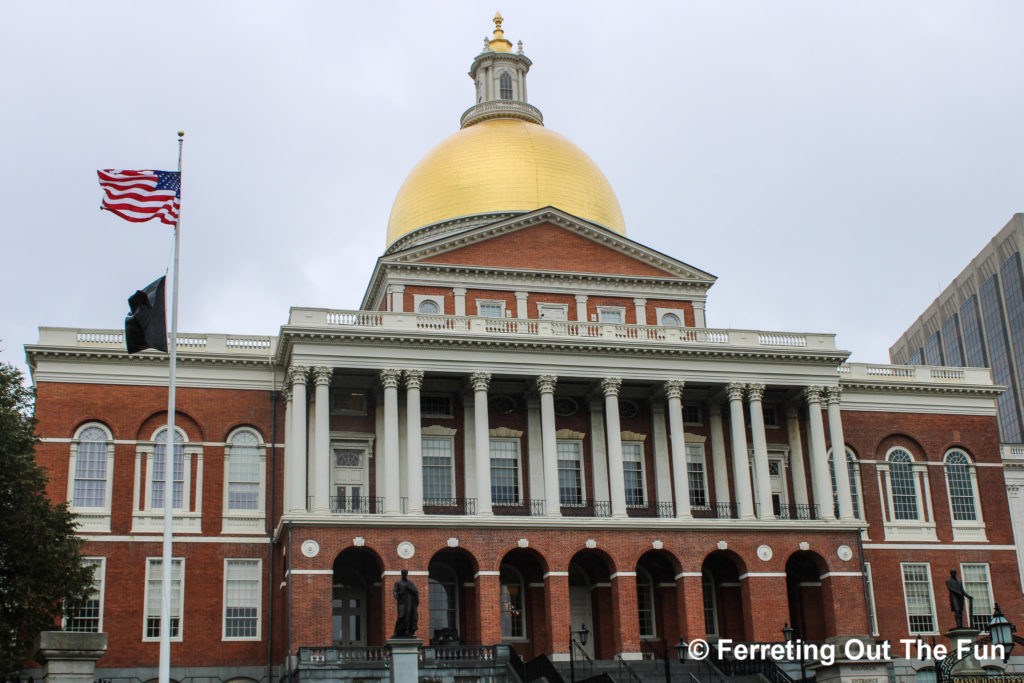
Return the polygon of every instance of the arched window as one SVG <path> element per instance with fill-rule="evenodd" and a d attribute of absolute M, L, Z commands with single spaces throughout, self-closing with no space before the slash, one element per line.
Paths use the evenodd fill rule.
<path fill-rule="evenodd" d="M 165 459 L 168 429 L 164 427 L 157 431 L 153 438 L 155 443 L 152 465 L 150 509 L 164 508 L 165 481 Z M 185 472 L 184 435 L 176 428 L 174 438 L 174 444 L 172 466 L 172 509 L 182 509 L 185 479 Z"/>
<path fill-rule="evenodd" d="M 960 450 L 952 450 L 946 453 L 944 466 L 953 521 L 978 521 L 978 506 L 976 501 L 973 469 L 973 465 L 967 454 Z"/>
<path fill-rule="evenodd" d="M 107 504 L 108 458 L 112 439 L 107 431 L 98 425 L 93 424 L 85 427 L 78 433 L 76 446 L 73 451 L 74 461 L 74 480 L 71 500 L 73 508 L 105 508 Z"/>
<path fill-rule="evenodd" d="M 418 313 L 429 315 L 435 315 L 440 313 L 440 309 L 436 301 L 427 299 L 419 303 Z"/>
<path fill-rule="evenodd" d="M 525 613 L 524 584 L 521 574 L 513 567 L 509 565 L 501 565 L 500 570 L 501 627 L 503 639 L 526 639 L 525 624 Z"/>
<path fill-rule="evenodd" d="M 654 584 L 650 575 L 643 567 L 639 567 L 636 575 L 639 630 L 640 637 L 656 637 L 654 597 Z"/>
<path fill-rule="evenodd" d="M 453 636 L 457 637 L 458 631 L 458 582 L 455 572 L 447 565 L 437 562 L 431 562 L 428 568 L 429 602 L 429 621 L 431 638 L 436 640 Z"/>
<path fill-rule="evenodd" d="M 507 71 L 503 71 L 499 77 L 500 89 L 500 98 L 504 100 L 509 100 L 513 99 L 513 88 L 511 75 Z"/>
<path fill-rule="evenodd" d="M 860 502 L 861 498 L 860 492 L 861 488 L 859 468 L 856 457 L 849 448 L 845 449 L 853 513 L 856 518 L 863 519 Z M 834 504 L 834 511 L 837 518 L 839 517 L 839 512 L 838 489 L 833 454 L 830 450 L 829 455 L 829 466 Z"/>
<path fill-rule="evenodd" d="M 662 315 L 660 323 L 663 326 L 667 326 L 682 327 L 682 323 L 680 317 L 674 313 L 666 313 Z"/>
<path fill-rule="evenodd" d="M 241 429 L 234 432 L 229 439 L 227 451 L 227 510 L 231 512 L 246 511 L 258 511 L 260 507 L 260 467 L 261 455 L 260 440 L 256 433 L 249 429 Z"/>
<path fill-rule="evenodd" d="M 918 493 L 915 475 L 912 468 L 913 460 L 909 452 L 898 447 L 890 453 L 888 459 L 890 465 L 891 489 L 894 518 L 898 520 L 920 520 L 918 504 Z"/>

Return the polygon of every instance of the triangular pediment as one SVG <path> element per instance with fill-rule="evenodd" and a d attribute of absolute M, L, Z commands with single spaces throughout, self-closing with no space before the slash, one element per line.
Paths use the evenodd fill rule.
<path fill-rule="evenodd" d="M 709 286 L 716 280 L 715 276 L 668 256 L 600 226 L 582 220 L 552 207 L 541 209 L 448 235 L 389 254 L 382 258 L 382 263 L 403 263 L 444 264 L 472 268 L 583 273 L 610 276 L 668 278 Z"/>

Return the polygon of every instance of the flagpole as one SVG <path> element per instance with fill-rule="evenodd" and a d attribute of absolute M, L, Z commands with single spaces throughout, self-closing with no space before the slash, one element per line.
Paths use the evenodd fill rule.
<path fill-rule="evenodd" d="M 169 340 L 169 368 L 168 417 L 165 446 L 164 462 L 163 529 L 160 629 L 158 683 L 170 683 L 170 625 L 172 566 L 173 468 L 175 442 L 176 364 L 180 226 L 181 209 L 179 200 L 178 215 L 174 228 L 173 271 L 171 325 Z M 182 164 L 183 131 L 178 131 L 178 162 L 179 184 Z"/>

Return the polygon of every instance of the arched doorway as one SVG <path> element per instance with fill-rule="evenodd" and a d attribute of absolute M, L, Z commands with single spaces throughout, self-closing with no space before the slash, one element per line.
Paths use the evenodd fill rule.
<path fill-rule="evenodd" d="M 446 548 L 433 555 L 428 566 L 428 636 L 432 645 L 438 645 L 473 642 L 478 639 L 479 631 L 474 604 L 474 576 L 477 570 L 476 562 L 470 554 L 459 548 Z"/>
<path fill-rule="evenodd" d="M 378 610 L 370 608 L 371 604 L 379 604 L 380 580 L 382 565 L 377 555 L 366 547 L 354 547 L 341 551 L 334 561 L 332 587 L 332 643 L 338 646 L 363 646 L 383 643 L 382 625 Z"/>
<path fill-rule="evenodd" d="M 650 643 L 653 649 L 664 656 L 664 648 L 674 646 L 678 640 L 680 632 L 679 621 L 681 617 L 678 606 L 675 577 L 680 571 L 679 564 L 671 554 L 664 550 L 649 550 L 639 560 L 636 567 L 636 580 L 639 635 L 641 640 Z M 672 657 L 676 656 L 674 650 L 668 653 Z"/>
<path fill-rule="evenodd" d="M 745 571 L 745 565 L 738 556 L 730 551 L 714 551 L 706 557 L 701 567 L 702 577 L 705 628 L 709 638 L 728 638 L 736 640 L 746 640 L 746 628 L 740 577 Z"/>
<path fill-rule="evenodd" d="M 789 608 L 789 619 L 792 626 L 797 629 L 803 639 L 811 641 L 825 640 L 826 635 L 825 608 L 821 577 L 827 569 L 826 564 L 821 556 L 811 551 L 800 551 L 790 556 L 786 564 L 787 595 Z"/>
<path fill-rule="evenodd" d="M 544 652 L 544 644 L 537 642 L 537 634 L 546 631 L 547 607 L 544 594 L 544 576 L 548 570 L 539 553 L 529 549 L 514 549 L 503 557 L 500 566 L 500 586 L 502 642 L 511 645 L 526 660 Z"/>
<path fill-rule="evenodd" d="M 611 571 L 609 562 L 602 553 L 592 550 L 584 550 L 576 554 L 569 563 L 569 593 L 571 630 L 575 632 L 585 626 L 591 634 L 582 650 L 591 658 L 610 659 L 615 645 L 611 612 Z"/>

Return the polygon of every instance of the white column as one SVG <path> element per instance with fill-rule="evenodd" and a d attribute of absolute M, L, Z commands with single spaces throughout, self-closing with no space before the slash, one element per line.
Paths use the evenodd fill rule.
<path fill-rule="evenodd" d="M 626 506 L 620 419 L 619 415 L 618 394 L 621 387 L 621 378 L 608 377 L 601 380 L 601 388 L 605 398 L 605 422 L 608 458 L 609 484 L 612 517 L 627 518 Z"/>
<path fill-rule="evenodd" d="M 843 520 L 853 520 L 854 516 L 852 499 L 844 436 L 842 426 L 840 407 L 841 391 L 838 386 L 826 387 L 827 406 L 829 422 L 829 434 L 832 447 L 832 453 L 839 507 L 839 517 Z"/>
<path fill-rule="evenodd" d="M 528 318 L 528 292 L 520 291 L 515 291 L 516 305 L 516 318 L 523 319 Z"/>
<path fill-rule="evenodd" d="M 797 406 L 790 404 L 786 411 L 788 439 L 790 450 L 790 466 L 792 475 L 794 500 L 797 505 L 808 505 L 809 501 L 806 480 L 803 449 Z"/>
<path fill-rule="evenodd" d="M 308 368 L 296 365 L 289 368 L 288 379 L 292 391 L 291 412 L 291 423 L 288 430 L 290 445 L 286 469 L 292 476 L 286 476 L 286 489 L 289 495 L 289 512 L 303 512 L 307 510 L 306 491 L 306 450 L 307 409 L 306 400 L 306 384 Z"/>
<path fill-rule="evenodd" d="M 282 391 L 285 406 L 284 429 L 284 478 L 283 503 L 284 511 L 289 513 L 293 508 L 293 500 L 294 478 L 299 475 L 294 470 L 296 464 L 292 452 L 294 444 L 291 439 L 291 433 L 293 421 L 293 399 L 290 378 L 290 372 L 286 373 L 285 385 Z M 139 511 L 139 462 L 137 454 L 136 459 L 136 485 L 134 490 L 135 501 L 134 510 Z"/>
<path fill-rule="evenodd" d="M 527 433 L 529 472 L 529 500 L 542 500 L 544 496 L 544 466 L 540 409 L 540 397 L 531 391 L 526 395 L 525 400 L 527 415 Z"/>
<path fill-rule="evenodd" d="M 636 322 L 637 325 L 647 325 L 647 313 L 646 308 L 647 300 L 642 298 L 634 298 L 633 302 L 634 302 Z"/>
<path fill-rule="evenodd" d="M 313 508 L 315 512 L 325 513 L 331 510 L 330 500 L 331 460 L 329 429 L 329 389 L 334 370 L 329 367 L 320 366 L 313 369 L 315 392 L 315 428 L 314 451 L 312 459 L 313 490 L 314 502 Z"/>
<path fill-rule="evenodd" d="M 692 519 L 688 481 L 688 472 L 681 398 L 685 383 L 681 380 L 667 380 L 665 384 L 665 393 L 667 398 L 672 461 L 673 483 L 675 498 L 675 517 L 681 519 Z"/>
<path fill-rule="evenodd" d="M 694 319 L 695 327 L 700 328 L 706 327 L 705 312 L 705 301 L 702 300 L 698 301 L 696 300 L 692 302 L 694 314 Z"/>
<path fill-rule="evenodd" d="M 743 414 L 743 395 L 745 387 L 742 383 L 730 383 L 726 388 L 730 406 L 733 477 L 735 487 L 736 501 L 738 505 L 739 517 L 743 519 L 755 519 L 753 504 L 745 428 Z"/>
<path fill-rule="evenodd" d="M 476 514 L 483 516 L 492 515 L 490 463 L 489 443 L 490 439 L 488 408 L 488 391 L 491 374 L 484 372 L 475 372 L 470 375 L 470 382 L 474 392 L 474 435 L 476 455 L 477 499 Z"/>
<path fill-rule="evenodd" d="M 609 487 L 605 433 L 604 409 L 602 399 L 596 398 L 589 401 L 591 432 L 592 455 L 591 459 L 594 488 L 593 496 L 595 500 L 609 500 Z"/>
<path fill-rule="evenodd" d="M 576 307 L 576 317 L 579 322 L 588 322 L 588 311 L 587 309 L 588 295 L 575 295 Z"/>
<path fill-rule="evenodd" d="M 459 316 L 466 316 L 466 288 L 457 287 L 453 288 L 454 302 L 454 315 Z"/>
<path fill-rule="evenodd" d="M 666 424 L 665 404 L 656 398 L 652 398 L 650 406 L 652 421 L 654 468 L 654 481 L 656 489 L 656 499 L 658 503 L 673 503 L 673 484 L 670 466 L 669 442 Z"/>
<path fill-rule="evenodd" d="M 406 413 L 407 425 L 406 429 L 407 449 L 408 514 L 423 515 L 422 431 L 420 403 L 420 392 L 425 372 L 418 370 L 405 370 L 404 375 L 406 390 Z"/>
<path fill-rule="evenodd" d="M 398 415 L 398 386 L 402 371 L 395 369 L 385 369 L 380 371 L 380 380 L 384 390 L 384 456 L 383 460 L 384 476 L 383 509 L 384 514 L 397 514 L 401 512 L 400 501 L 399 430 Z"/>
<path fill-rule="evenodd" d="M 729 503 L 732 499 L 729 488 L 728 469 L 728 458 L 725 446 L 722 416 L 722 404 L 718 401 L 714 400 L 709 403 L 709 421 L 712 456 L 712 465 L 714 470 L 715 498 L 718 503 Z"/>
<path fill-rule="evenodd" d="M 542 442 L 544 473 L 545 514 L 549 516 L 561 516 L 558 479 L 557 448 L 553 394 L 558 377 L 543 374 L 536 379 L 536 387 L 540 397 Z"/>
<path fill-rule="evenodd" d="M 404 312 L 404 285 L 391 285 L 389 289 L 391 297 L 391 312 Z"/>
<path fill-rule="evenodd" d="M 831 481 L 828 467 L 820 398 L 822 387 L 818 386 L 810 386 L 805 388 L 804 392 L 808 407 L 809 421 L 808 429 L 809 433 L 811 458 L 812 491 L 820 519 L 829 520 L 835 519 L 833 498 L 831 488 Z"/>
<path fill-rule="evenodd" d="M 772 501 L 767 450 L 762 401 L 765 388 L 765 384 L 748 384 L 747 388 L 753 445 L 757 498 L 759 502 L 758 517 L 762 519 L 775 519 Z"/>

